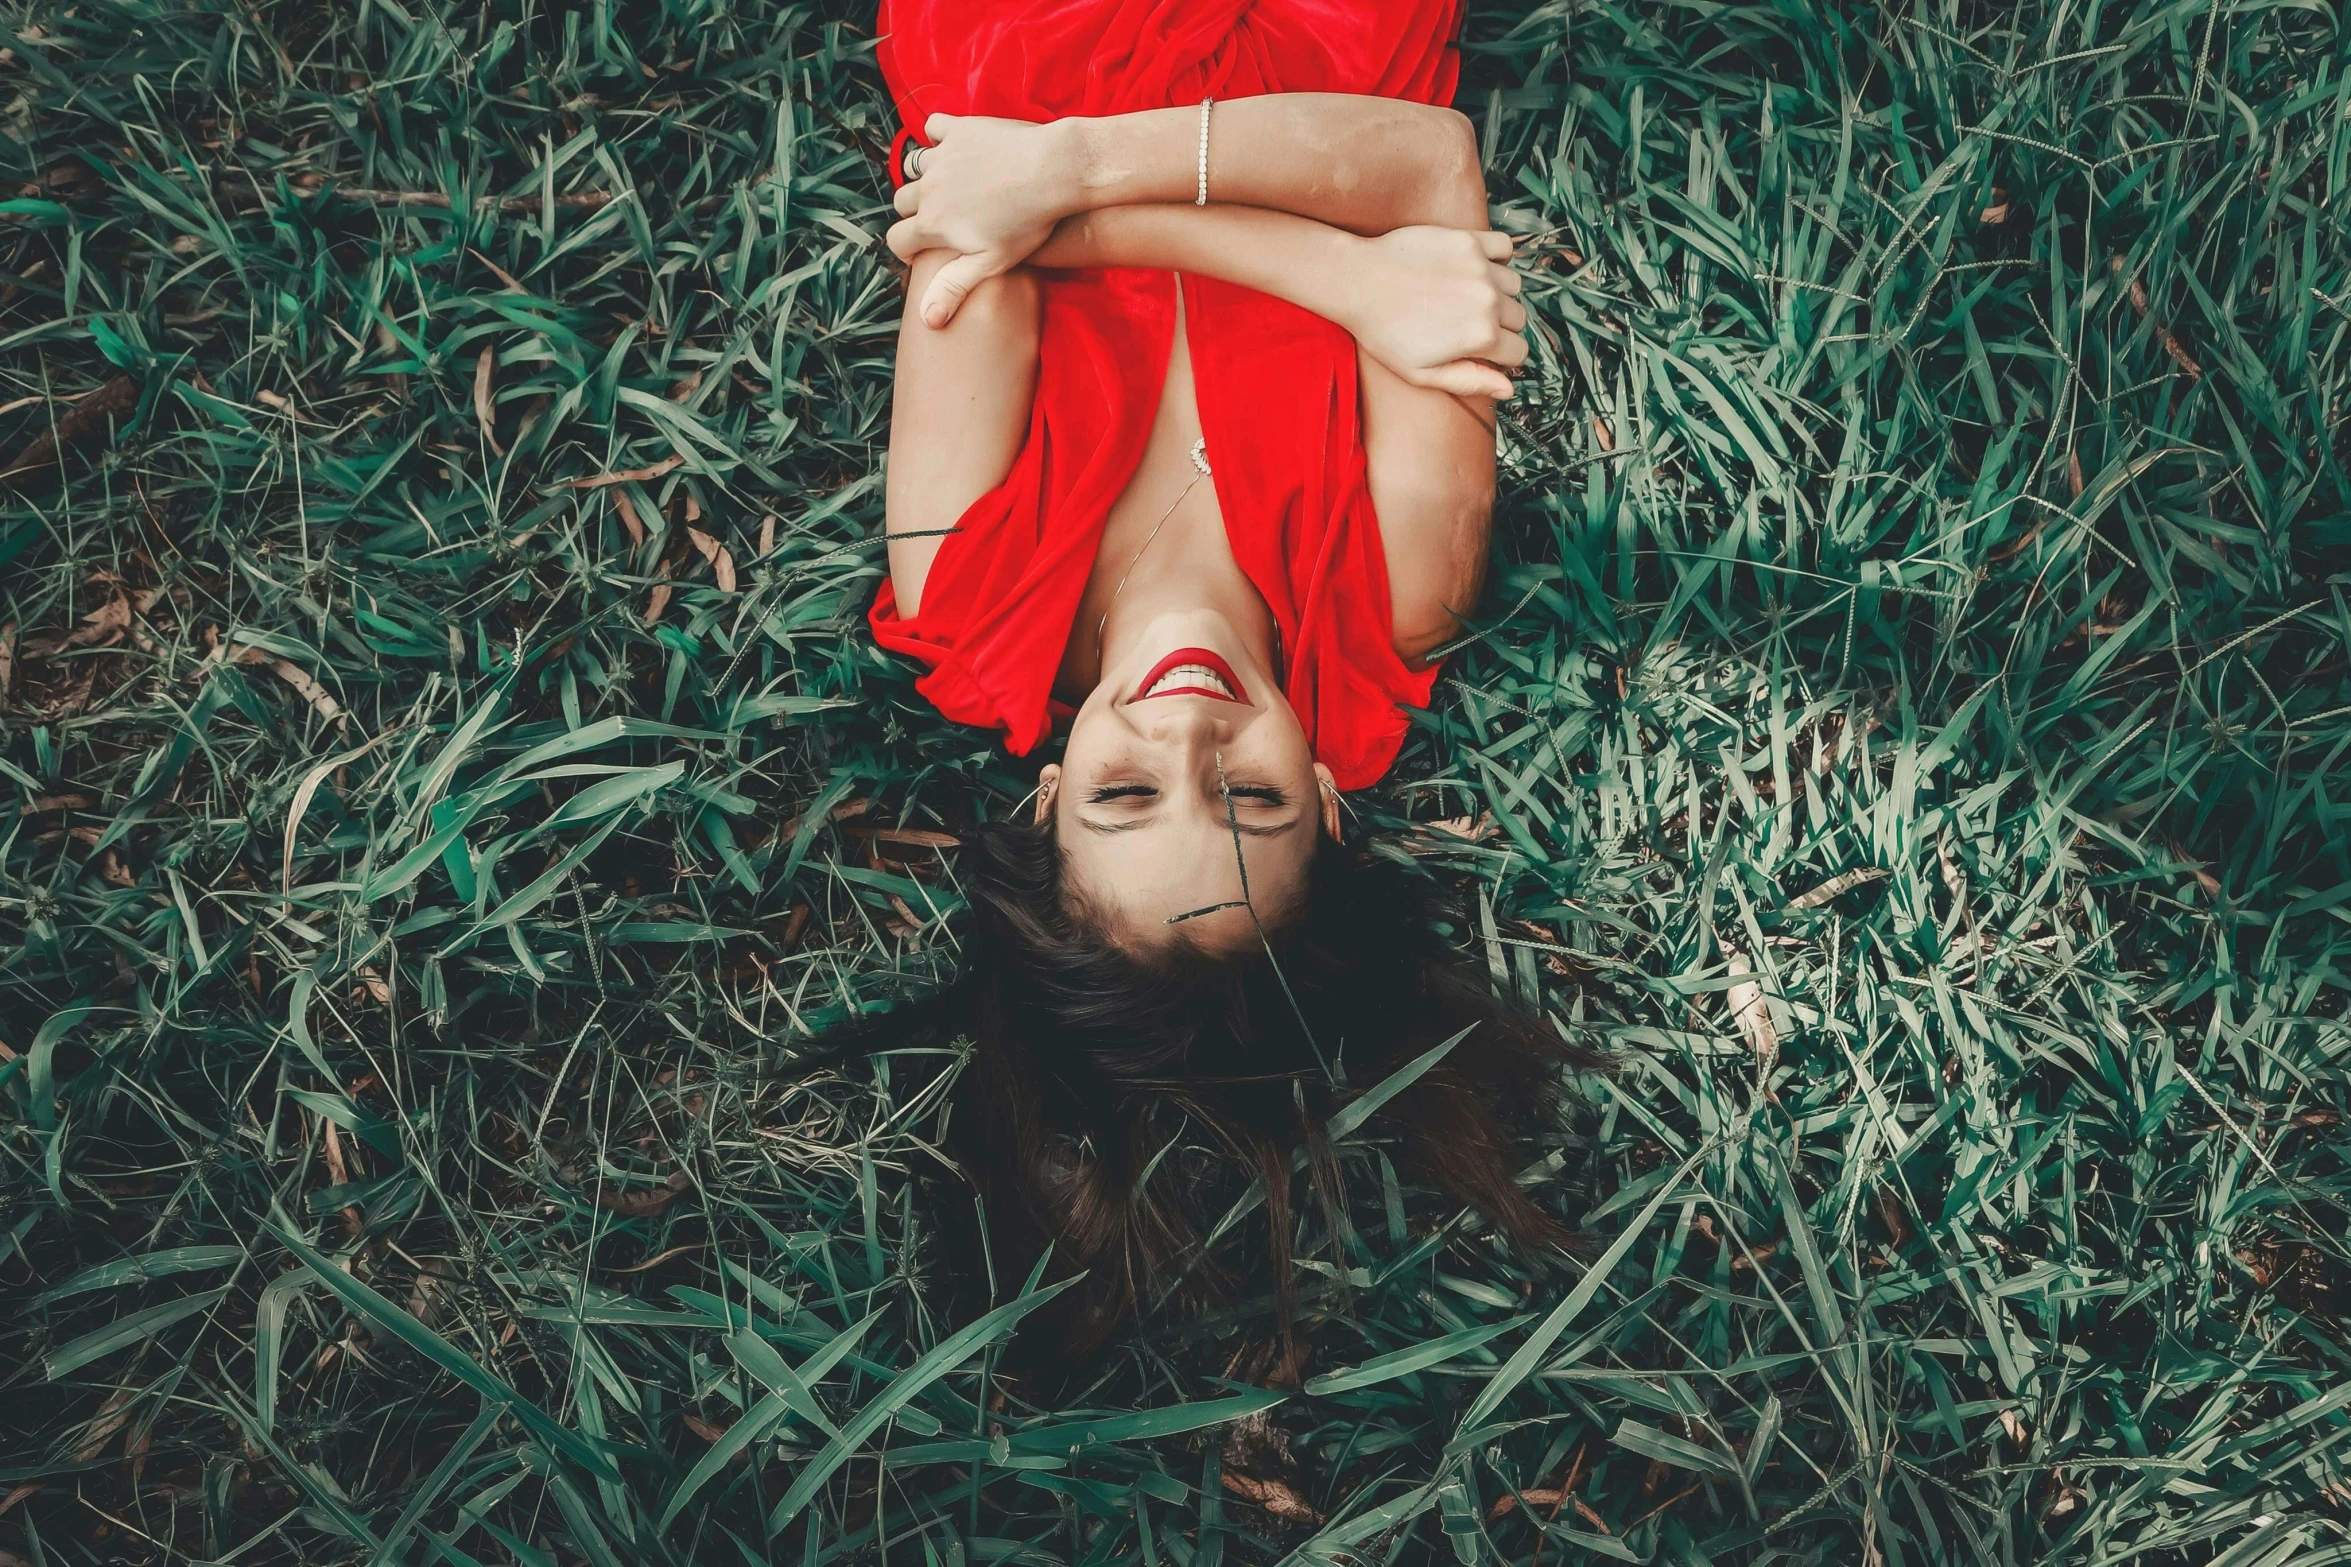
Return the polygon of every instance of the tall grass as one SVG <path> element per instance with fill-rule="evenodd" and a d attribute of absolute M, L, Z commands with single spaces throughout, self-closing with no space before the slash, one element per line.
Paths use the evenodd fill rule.
<path fill-rule="evenodd" d="M 1349 1200 L 1300 1220 L 1305 1383 L 1270 1387 L 1271 1281 L 1210 1317 L 1141 1328 L 1057 1408 L 995 1372 L 1036 1291 L 1020 1278 L 947 1279 L 933 1232 L 965 1201 L 934 1149 L 955 1102 L 952 1055 L 825 1063 L 810 1037 L 938 984 L 956 965 L 955 833 L 1026 792 L 1021 766 L 930 713 L 860 627 L 879 570 L 880 458 L 899 290 L 880 246 L 888 124 L 861 5 L 84 2 L 7 7 L 0 207 L 0 990 L 0 1563 L 1409 1562 L 2351 1562 L 2345 1241 L 2351 655 L 2343 346 L 2351 318 L 2351 50 L 2319 4 L 1569 0 L 1475 8 L 1463 104 L 1482 124 L 1497 223 L 1522 236 L 1536 358 L 1504 421 L 1505 485 L 1489 599 L 1365 825 L 1452 885 L 1464 953 L 1620 1066 L 1529 1153 L 1525 1182 L 1596 1241 L 1585 1261 L 1520 1255 L 1397 1170 L 1376 1115 L 1343 1129 Z"/>

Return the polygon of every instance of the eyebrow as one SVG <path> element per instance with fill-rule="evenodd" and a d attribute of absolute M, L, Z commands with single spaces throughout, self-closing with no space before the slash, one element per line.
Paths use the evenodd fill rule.
<path fill-rule="evenodd" d="M 1101 822 L 1079 814 L 1078 821 L 1090 831 L 1106 835 L 1139 831 L 1154 825 L 1156 818 L 1124 823 Z M 1295 831 L 1304 817 L 1295 817 L 1288 821 L 1277 825 L 1258 826 L 1238 823 L 1237 831 L 1246 836 L 1260 838 L 1278 837 Z"/>

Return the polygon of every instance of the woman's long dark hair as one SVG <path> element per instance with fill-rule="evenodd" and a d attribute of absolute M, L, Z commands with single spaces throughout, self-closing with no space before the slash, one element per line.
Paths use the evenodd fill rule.
<path fill-rule="evenodd" d="M 1303 901 L 1263 943 L 1237 955 L 1208 954 L 1183 941 L 1146 955 L 1116 944 L 1066 881 L 1051 824 L 980 826 L 957 861 L 973 910 L 962 979 L 944 995 L 880 1026 L 880 1034 L 970 1038 L 977 1050 L 951 1116 L 950 1150 L 978 1187 L 997 1279 L 1011 1285 L 1050 1247 L 1056 1276 L 1085 1273 L 1032 1328 L 1073 1359 L 1098 1346 L 1126 1315 L 1164 1296 L 1196 1308 L 1228 1292 L 1232 1280 L 1202 1255 L 1206 1229 L 1253 1176 L 1264 1181 L 1266 1236 L 1284 1339 L 1291 1329 L 1292 1161 L 1301 1150 L 1325 1212 L 1339 1222 L 1338 1167 L 1324 1128 L 1347 1101 L 1416 1056 L 1468 1030 L 1444 1058 L 1378 1111 L 1406 1173 L 1471 1206 L 1521 1243 L 1543 1249 L 1572 1238 L 1519 1187 L 1517 1130 L 1559 1101 L 1564 1067 L 1598 1062 L 1563 1043 L 1540 1019 L 1497 999 L 1446 950 L 1432 925 L 1432 882 L 1411 869 L 1326 841 L 1316 853 Z"/>

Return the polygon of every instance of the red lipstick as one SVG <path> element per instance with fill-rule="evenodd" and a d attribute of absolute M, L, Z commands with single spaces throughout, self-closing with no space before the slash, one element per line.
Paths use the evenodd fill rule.
<path fill-rule="evenodd" d="M 1248 701 L 1246 690 L 1224 658 L 1209 649 L 1189 647 L 1172 651 L 1150 669 L 1138 685 L 1130 701 L 1180 695 L 1199 696 L 1246 705 Z M 1231 695 L 1206 685 L 1180 685 L 1154 692 L 1151 687 L 1171 671 L 1185 665 L 1199 665 L 1209 670 L 1230 689 Z"/>

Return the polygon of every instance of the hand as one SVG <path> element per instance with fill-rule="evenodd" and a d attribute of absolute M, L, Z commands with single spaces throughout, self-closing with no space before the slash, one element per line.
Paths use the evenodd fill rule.
<path fill-rule="evenodd" d="M 947 325 L 973 287 L 1020 264 L 1049 237 L 1058 221 L 1080 209 L 1076 194 L 1078 164 L 1062 122 L 1039 124 L 1011 119 L 935 114 L 924 123 L 924 135 L 932 144 L 919 155 L 919 177 L 899 188 L 894 205 L 901 218 L 886 234 L 888 246 L 904 261 L 932 248 L 953 251 L 958 257 L 936 272 L 920 303 L 921 319 L 933 329 Z"/>
<path fill-rule="evenodd" d="M 1459 394 L 1508 399 L 1514 390 L 1506 371 L 1523 363 L 1528 353 L 1520 277 L 1507 266 L 1514 244 L 1507 234 L 1420 226 L 1403 228 L 1363 243 L 1365 261 L 1348 287 L 1349 303 L 1338 318 L 1368 353 L 1411 384 Z"/>

